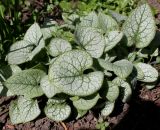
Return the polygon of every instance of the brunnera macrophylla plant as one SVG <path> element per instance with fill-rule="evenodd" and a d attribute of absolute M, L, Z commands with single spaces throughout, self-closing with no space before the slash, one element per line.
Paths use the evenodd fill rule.
<path fill-rule="evenodd" d="M 148 4 L 143 4 L 135 9 L 124 22 L 122 27 L 110 16 L 100 12 L 98 13 L 92 12 L 82 18 L 80 23 L 76 25 L 74 35 L 75 35 L 75 39 L 74 43 L 70 43 L 62 38 L 56 37 L 52 37 L 52 32 L 56 32 L 56 23 L 51 21 L 45 24 L 40 28 L 38 24 L 34 23 L 27 31 L 23 39 L 11 45 L 9 52 L 6 58 L 8 62 L 7 66 L 1 68 L 1 72 L 0 89 L 1 95 L 7 94 L 8 96 L 12 95 L 16 95 L 18 96 L 17 100 L 11 102 L 9 109 L 9 113 L 11 121 L 14 124 L 24 123 L 32 120 L 39 116 L 42 111 L 44 111 L 45 115 L 49 118 L 56 121 L 63 121 L 70 117 L 72 111 L 76 111 L 76 118 L 79 118 L 86 114 L 91 108 L 99 108 L 101 116 L 105 118 L 111 114 L 114 109 L 115 103 L 118 98 L 125 102 L 129 100 L 135 87 L 137 80 L 146 83 L 146 87 L 150 89 L 153 88 L 158 77 L 158 71 L 150 65 L 143 62 L 149 57 L 153 57 L 158 55 L 157 52 L 158 47 L 154 47 L 153 51 L 148 50 L 147 46 L 152 46 L 156 32 L 156 28 L 155 21 L 150 8 Z M 38 99 L 44 94 L 48 99 L 48 101 L 43 103 L 45 106 L 43 110 L 40 110 L 38 103 Z M 45 63 L 39 59 L 40 55 L 44 55 L 47 60 Z M 101 99 L 102 105 L 98 104 Z"/>

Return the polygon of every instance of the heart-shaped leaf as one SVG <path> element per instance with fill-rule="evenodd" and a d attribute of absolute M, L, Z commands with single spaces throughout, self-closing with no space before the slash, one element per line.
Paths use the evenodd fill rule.
<path fill-rule="evenodd" d="M 30 27 L 27 31 L 24 37 L 24 40 L 29 42 L 31 44 L 37 45 L 41 44 L 42 41 L 44 44 L 43 37 L 43 36 L 40 28 L 38 24 L 36 23 L 34 23 L 34 24 L 30 26 Z"/>
<path fill-rule="evenodd" d="M 55 38 L 51 40 L 48 46 L 48 51 L 51 56 L 55 57 L 62 54 L 63 53 L 67 51 L 73 50 L 72 49 L 72 47 L 69 42 L 62 39 L 56 38 Z"/>
<path fill-rule="evenodd" d="M 137 66 L 135 67 L 140 69 L 139 71 L 137 68 L 137 71 L 140 76 L 141 73 L 144 74 L 144 78 L 142 79 L 139 78 L 137 79 L 143 82 L 155 82 L 158 78 L 158 71 L 150 65 L 148 64 L 142 63 L 138 63 L 134 66 Z"/>
<path fill-rule="evenodd" d="M 88 53 L 90 53 L 92 57 L 97 58 L 101 57 L 101 56 L 103 53 L 105 45 L 105 40 L 103 35 L 98 29 L 89 27 L 85 28 L 87 27 L 78 27 L 76 31 L 75 35 L 77 42 L 81 47 L 81 48 L 85 49 Z"/>
<path fill-rule="evenodd" d="M 70 51 L 63 54 L 58 57 L 57 58 L 50 67 L 49 72 L 49 76 L 50 80 L 52 80 L 56 86 L 60 87 L 61 90 L 65 93 L 70 94 L 68 95 L 85 96 L 90 95 L 94 93 L 100 89 L 102 85 L 104 76 L 102 72 L 98 71 L 89 73 L 90 74 L 83 74 L 83 72 L 87 69 L 91 68 L 93 61 L 91 57 L 87 52 L 80 50 L 72 50 L 74 51 Z"/>
<path fill-rule="evenodd" d="M 9 109 L 9 113 L 11 121 L 14 124 L 25 123 L 33 120 L 40 115 L 40 110 L 38 105 L 37 100 L 29 99 L 27 99 L 21 96 L 21 97 L 18 98 L 18 100 L 14 101 L 11 102 Z"/>
<path fill-rule="evenodd" d="M 47 117 L 55 121 L 62 121 L 66 119 L 70 116 L 71 110 L 70 106 L 65 103 L 66 102 L 62 103 L 55 103 L 55 99 L 52 103 L 52 99 L 49 99 L 46 106 L 44 110 Z"/>
<path fill-rule="evenodd" d="M 125 22 L 123 26 L 123 30 L 125 34 L 127 37 L 128 41 L 127 45 L 130 46 L 132 46 L 134 43 L 137 48 L 143 48 L 149 45 L 150 43 L 153 39 L 155 35 L 156 29 L 155 21 L 151 10 L 148 4 L 147 3 L 140 6 L 134 10 Z"/>
<path fill-rule="evenodd" d="M 78 109 L 83 110 L 88 110 L 95 106 L 100 96 L 99 95 L 99 94 L 94 95 L 96 94 L 89 96 L 88 97 L 80 98 L 77 100 L 73 101 L 73 105 Z"/>
<path fill-rule="evenodd" d="M 56 94 L 62 92 L 53 84 L 55 83 L 53 83 L 49 80 L 48 76 L 44 76 L 41 80 L 40 85 L 43 91 L 48 98 L 50 98 L 56 95 Z"/>
<path fill-rule="evenodd" d="M 6 80 L 5 85 L 13 94 L 18 95 L 23 95 L 29 98 L 32 98 L 37 97 L 43 95 L 43 92 L 40 86 L 39 85 L 41 80 L 44 75 L 45 77 L 45 73 L 43 71 L 34 69 L 28 69 L 30 70 L 25 70 L 15 74 L 8 79 Z"/>

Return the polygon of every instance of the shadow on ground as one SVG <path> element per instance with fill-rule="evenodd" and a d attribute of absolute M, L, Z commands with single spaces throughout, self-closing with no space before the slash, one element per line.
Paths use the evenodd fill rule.
<path fill-rule="evenodd" d="M 134 102 L 130 104 L 130 107 L 128 112 L 125 116 L 121 121 L 113 130 L 160 130 L 160 107 L 159 107 L 152 102 L 150 101 L 141 101 L 135 102 L 137 101 L 131 101 Z"/>

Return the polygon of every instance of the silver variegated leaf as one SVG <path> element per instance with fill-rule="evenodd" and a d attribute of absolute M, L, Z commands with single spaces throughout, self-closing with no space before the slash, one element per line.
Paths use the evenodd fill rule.
<path fill-rule="evenodd" d="M 118 98 L 119 94 L 119 87 L 111 82 L 108 82 L 108 88 L 106 96 L 109 101 L 112 102 L 113 102 Z"/>
<path fill-rule="evenodd" d="M 123 36 L 123 33 L 119 31 L 113 31 L 109 32 L 105 38 L 106 42 L 105 52 L 109 51 L 110 50 L 113 48 L 119 43 Z"/>
<path fill-rule="evenodd" d="M 30 70 L 25 70 L 20 72 L 13 75 L 8 79 L 5 81 L 5 85 L 11 92 L 12 93 L 16 95 L 24 95 L 26 97 L 31 98 L 38 97 L 44 94 L 43 93 L 43 92 L 39 84 L 40 84 L 40 82 L 43 76 L 45 76 L 45 73 L 43 71 L 34 69 L 28 69 Z"/>
<path fill-rule="evenodd" d="M 116 77 L 113 81 L 114 84 L 121 87 L 123 91 L 121 92 L 123 92 L 122 99 L 123 102 L 128 102 L 132 94 L 132 90 L 130 84 L 123 80 L 117 77 L 117 79 Z"/>
<path fill-rule="evenodd" d="M 95 106 L 97 102 L 100 97 L 99 94 L 95 94 L 87 97 L 81 98 L 80 98 L 77 100 L 73 101 L 73 104 L 77 109 L 82 110 L 88 110 Z"/>
<path fill-rule="evenodd" d="M 47 117 L 55 121 L 61 121 L 65 120 L 69 117 L 71 113 L 71 109 L 69 105 L 64 102 L 62 103 L 55 103 L 55 101 L 52 102 L 51 100 L 53 99 L 48 99 L 50 100 L 46 103 L 48 104 L 46 105 L 44 110 Z"/>
<path fill-rule="evenodd" d="M 101 115 L 105 117 L 109 116 L 113 111 L 114 110 L 115 102 L 112 102 L 106 101 L 105 106 L 101 111 Z"/>
<path fill-rule="evenodd" d="M 40 110 L 38 105 L 37 100 L 32 99 L 28 99 L 21 96 L 21 97 L 18 98 L 18 100 L 14 101 L 11 102 L 9 109 L 9 113 L 11 121 L 14 124 L 25 123 L 33 120 L 40 115 Z"/>
<path fill-rule="evenodd" d="M 56 86 L 55 85 L 53 82 L 52 83 L 48 77 L 48 76 L 49 75 L 45 76 L 41 79 L 40 84 L 41 87 L 43 91 L 48 98 L 50 98 L 56 95 L 56 94 L 61 92 L 61 90 Z"/>
<path fill-rule="evenodd" d="M 73 50 L 63 54 L 58 57 L 57 58 L 50 67 L 49 72 L 49 77 L 51 81 L 53 81 L 56 86 L 60 87 L 61 90 L 65 93 L 70 94 L 68 95 L 85 96 L 90 95 L 96 92 L 101 88 L 103 81 L 104 76 L 102 72 L 98 71 L 92 72 L 88 74 L 83 74 L 83 72 L 87 69 L 91 68 L 93 61 L 91 57 L 87 52 L 80 50 Z"/>
<path fill-rule="evenodd" d="M 148 64 L 144 63 L 138 63 L 135 65 L 137 69 L 138 77 L 137 76 L 138 80 L 139 80 L 143 82 L 155 82 L 158 78 L 158 72 L 155 68 Z M 139 75 L 144 75 L 143 79 L 142 76 Z M 139 78 L 140 77 L 142 78 Z"/>
<path fill-rule="evenodd" d="M 155 35 L 156 29 L 156 27 L 154 17 L 152 13 L 151 9 L 147 3 L 138 7 L 133 11 L 125 22 L 123 26 L 123 30 L 125 34 L 127 37 L 128 41 L 127 45 L 130 46 L 134 45 L 138 48 L 143 48 L 149 45 L 150 43 L 153 39 Z"/>
<path fill-rule="evenodd" d="M 97 58 L 101 57 L 101 56 L 103 53 L 105 46 L 105 40 L 103 35 L 102 32 L 99 32 L 101 31 L 95 28 L 87 27 L 88 28 L 84 27 L 77 27 L 77 29 L 75 33 L 76 41 L 77 39 L 77 44 L 80 45 L 81 48 L 86 50 L 89 54 L 91 54 L 92 57 Z"/>
<path fill-rule="evenodd" d="M 106 33 L 111 31 L 118 30 L 119 30 L 119 27 L 117 23 L 111 16 L 103 14 L 104 13 L 99 13 L 98 15 L 99 25 L 102 30 L 104 30 L 105 33 L 106 31 Z"/>
<path fill-rule="evenodd" d="M 71 45 L 68 41 L 58 38 L 55 38 L 51 40 L 48 46 L 48 52 L 51 56 L 55 57 L 64 53 L 64 52 L 72 50 L 72 46 Z"/>

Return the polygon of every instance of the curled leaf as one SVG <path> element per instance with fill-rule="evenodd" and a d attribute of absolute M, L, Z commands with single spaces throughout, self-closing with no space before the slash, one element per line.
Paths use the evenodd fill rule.
<path fill-rule="evenodd" d="M 128 102 L 132 94 L 132 90 L 130 84 L 123 80 L 119 78 L 115 78 L 113 81 L 114 84 L 121 87 L 122 89 L 123 94 L 122 95 L 122 101 L 124 102 Z"/>
<path fill-rule="evenodd" d="M 105 104 L 105 106 L 101 111 L 101 115 L 105 117 L 109 116 L 112 112 L 114 108 L 115 103 L 113 102 L 108 102 L 108 100 Z"/>

